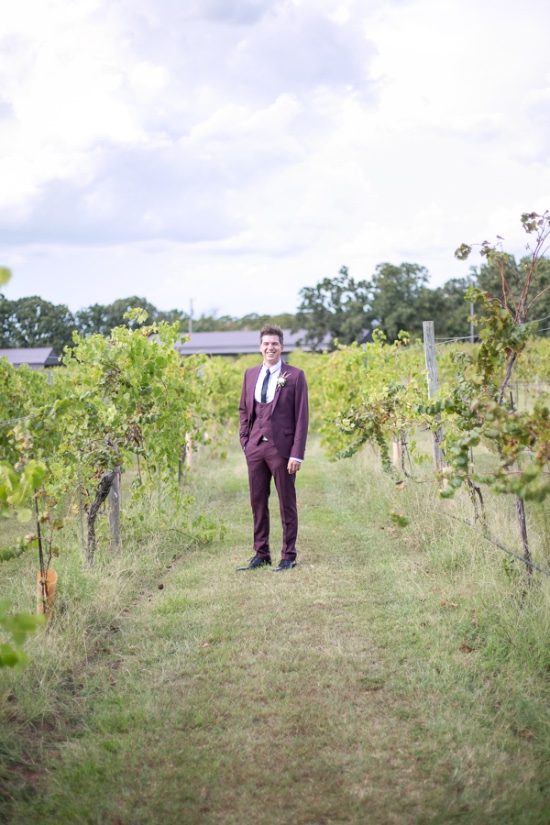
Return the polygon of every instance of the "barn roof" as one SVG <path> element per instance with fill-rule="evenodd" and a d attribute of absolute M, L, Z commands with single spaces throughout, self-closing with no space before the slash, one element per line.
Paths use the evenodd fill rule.
<path fill-rule="evenodd" d="M 211 355 L 224 355 L 233 356 L 249 354 L 255 354 L 259 352 L 259 330 L 245 331 L 192 332 L 189 341 L 180 342 L 175 345 L 182 355 L 188 355 L 200 353 Z M 288 353 L 299 348 L 309 352 L 311 348 L 298 342 L 306 335 L 304 330 L 293 333 L 288 329 L 284 329 L 284 351 Z M 331 339 L 327 338 L 327 346 Z"/>
<path fill-rule="evenodd" d="M 18 348 L 0 349 L 0 357 L 6 357 L 9 363 L 17 367 L 26 364 L 35 369 L 39 369 L 54 366 L 59 366 L 60 364 L 57 354 L 50 346 L 45 348 Z"/>

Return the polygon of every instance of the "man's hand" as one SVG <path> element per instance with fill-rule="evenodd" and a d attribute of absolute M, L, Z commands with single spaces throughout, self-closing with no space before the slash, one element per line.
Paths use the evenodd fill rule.
<path fill-rule="evenodd" d="M 301 462 L 293 459 L 289 459 L 287 467 L 289 475 L 290 474 L 294 474 L 300 470 Z"/>

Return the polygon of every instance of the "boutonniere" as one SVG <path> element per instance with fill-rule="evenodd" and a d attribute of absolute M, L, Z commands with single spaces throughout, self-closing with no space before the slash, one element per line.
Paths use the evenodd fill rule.
<path fill-rule="evenodd" d="M 280 373 L 280 374 L 277 380 L 276 387 L 276 392 L 285 386 L 286 386 L 288 378 L 288 373 L 284 372 L 285 373 Z"/>

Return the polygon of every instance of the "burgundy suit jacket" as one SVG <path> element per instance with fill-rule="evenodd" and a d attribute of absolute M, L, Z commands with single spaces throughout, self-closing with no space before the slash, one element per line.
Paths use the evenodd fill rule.
<path fill-rule="evenodd" d="M 304 459 L 308 425 L 308 390 L 304 372 L 283 362 L 280 375 L 287 375 L 286 385 L 277 389 L 272 404 L 271 421 L 275 448 L 286 458 Z M 240 423 L 239 437 L 244 451 L 248 441 L 254 418 L 254 391 L 262 365 L 247 369 L 245 373 L 239 409 Z"/>

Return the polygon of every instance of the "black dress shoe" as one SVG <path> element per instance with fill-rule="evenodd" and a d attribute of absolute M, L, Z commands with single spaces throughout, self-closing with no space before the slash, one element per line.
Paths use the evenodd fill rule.
<path fill-rule="evenodd" d="M 282 559 L 279 564 L 272 572 L 278 572 L 291 569 L 297 565 L 296 560 Z"/>
<path fill-rule="evenodd" d="M 271 560 L 265 558 L 253 557 L 248 565 L 244 567 L 237 568 L 237 572 L 242 571 L 251 570 L 262 567 L 267 566 L 271 566 Z"/>

